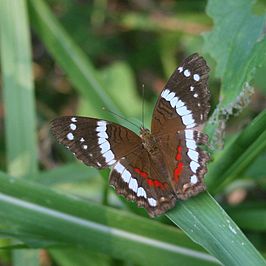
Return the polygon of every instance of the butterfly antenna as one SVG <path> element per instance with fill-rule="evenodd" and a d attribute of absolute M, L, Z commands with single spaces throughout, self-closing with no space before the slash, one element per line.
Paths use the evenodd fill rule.
<path fill-rule="evenodd" d="M 144 92 L 145 92 L 144 88 L 144 84 L 142 84 L 142 126 L 144 129 Z"/>
<path fill-rule="evenodd" d="M 114 113 L 114 112 L 109 110 L 104 107 L 102 107 L 102 111 L 103 110 L 112 114 L 126 121 L 132 125 L 138 128 L 139 129 L 140 129 L 138 125 L 130 121 L 126 118 L 121 115 L 120 115 L 116 113 Z"/>

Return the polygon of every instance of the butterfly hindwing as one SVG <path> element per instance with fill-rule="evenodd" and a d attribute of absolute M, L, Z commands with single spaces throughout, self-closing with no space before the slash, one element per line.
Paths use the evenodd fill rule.
<path fill-rule="evenodd" d="M 150 216 L 154 217 L 163 213 L 174 206 L 176 201 L 176 197 L 172 186 L 167 177 L 162 170 L 152 159 L 147 151 L 142 146 L 133 152 L 119 160 L 113 167 L 110 177 L 110 184 L 114 186 L 118 194 L 124 195 L 127 199 L 136 201 L 137 205 L 146 209 Z"/>
<path fill-rule="evenodd" d="M 184 60 L 181 65 L 177 68 L 168 81 L 161 93 L 155 107 L 152 120 L 152 134 L 162 134 L 168 131 L 175 132 L 186 129 L 193 128 L 206 121 L 210 106 L 209 101 L 210 96 L 207 83 L 208 81 L 208 75 L 209 69 L 204 59 L 197 54 L 193 54 Z"/>
<path fill-rule="evenodd" d="M 202 149 L 200 145 L 206 145 L 208 140 L 208 136 L 196 130 L 188 129 L 173 135 L 165 135 L 160 138 L 160 143 L 161 149 L 165 159 L 168 171 L 168 175 L 178 199 L 183 199 L 183 200 L 196 195 L 201 191 L 205 190 L 205 186 L 203 178 L 207 170 L 206 164 L 209 159 L 208 154 Z"/>
<path fill-rule="evenodd" d="M 114 123 L 102 120 L 91 118 L 75 116 L 76 117 L 69 116 L 65 116 L 54 119 L 51 123 L 51 128 L 52 132 L 60 143 L 64 145 L 72 151 L 77 158 L 86 164 L 98 168 L 104 168 L 109 167 L 115 164 L 117 160 L 129 153 L 141 144 L 141 139 L 135 133 L 124 127 Z"/>

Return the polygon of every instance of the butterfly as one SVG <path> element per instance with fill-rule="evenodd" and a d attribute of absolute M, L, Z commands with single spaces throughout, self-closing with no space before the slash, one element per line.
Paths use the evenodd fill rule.
<path fill-rule="evenodd" d="M 140 135 L 118 124 L 106 120 L 76 116 L 65 116 L 54 119 L 51 123 L 51 130 L 57 140 L 71 150 L 77 158 L 87 165 L 100 169 L 111 167 L 109 183 L 115 188 L 117 193 L 123 195 L 129 200 L 135 201 L 139 207 L 144 207 L 151 217 L 160 215 L 175 206 L 176 200 L 185 200 L 205 190 L 204 177 L 207 170 L 208 153 L 202 149 L 200 145 L 206 145 L 208 141 L 208 136 L 199 130 L 199 126 L 205 122 L 210 108 L 209 100 L 210 96 L 208 85 L 208 75 L 209 69 L 204 58 L 195 53 L 185 59 L 182 63 L 173 73 L 163 89 L 154 108 L 150 130 L 144 127 L 140 128 Z"/>

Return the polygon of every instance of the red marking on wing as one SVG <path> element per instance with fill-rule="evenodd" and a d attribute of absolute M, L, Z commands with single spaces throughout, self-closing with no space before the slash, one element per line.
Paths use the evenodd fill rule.
<path fill-rule="evenodd" d="M 179 182 L 178 181 L 183 169 L 183 165 L 185 165 L 181 162 L 182 156 L 182 146 L 180 145 L 178 145 L 177 150 L 176 156 L 175 158 L 178 162 L 177 166 L 174 170 L 173 174 L 173 178 L 175 182 Z"/>
<path fill-rule="evenodd" d="M 181 162 L 179 162 L 177 166 L 174 170 L 174 180 L 177 182 L 182 172 L 183 168 L 183 163 Z"/>
<path fill-rule="evenodd" d="M 182 146 L 178 146 L 177 150 L 176 159 L 178 161 L 180 161 L 182 157 Z"/>
<path fill-rule="evenodd" d="M 137 173 L 144 178 L 147 178 L 148 177 L 148 173 L 145 172 L 140 170 L 139 168 L 134 168 L 135 172 Z"/>
<path fill-rule="evenodd" d="M 168 184 L 167 183 L 163 183 L 157 180 L 153 180 L 149 178 L 148 177 L 148 173 L 143 171 L 142 170 L 138 168 L 134 168 L 134 171 L 137 173 L 146 180 L 147 184 L 151 187 L 153 186 L 159 188 L 163 189 L 163 190 L 168 187 Z"/>
<path fill-rule="evenodd" d="M 182 156 L 179 152 L 176 156 L 176 160 L 179 161 L 181 160 Z"/>
<path fill-rule="evenodd" d="M 157 180 L 154 180 L 154 186 L 157 187 L 161 187 L 162 188 L 163 187 L 162 183 Z"/>
<path fill-rule="evenodd" d="M 149 186 L 153 186 L 154 184 L 153 180 L 149 179 L 147 179 L 147 182 Z"/>

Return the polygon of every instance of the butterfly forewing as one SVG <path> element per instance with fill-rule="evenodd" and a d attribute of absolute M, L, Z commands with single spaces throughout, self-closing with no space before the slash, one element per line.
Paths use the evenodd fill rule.
<path fill-rule="evenodd" d="M 135 133 L 124 127 L 114 123 L 98 119 L 75 116 L 76 117 L 67 116 L 54 119 L 51 123 L 51 129 L 57 140 L 71 150 L 77 158 L 86 164 L 98 168 L 103 168 L 112 166 L 121 158 L 129 153 L 141 145 L 141 139 Z"/>
<path fill-rule="evenodd" d="M 170 131 L 175 132 L 181 130 L 193 128 L 206 121 L 210 106 L 209 101 L 209 91 L 207 86 L 209 69 L 204 59 L 197 54 L 193 54 L 184 60 L 181 65 L 177 68 L 168 81 L 165 87 L 162 91 L 154 110 L 152 122 L 152 134 L 163 134 Z"/>

